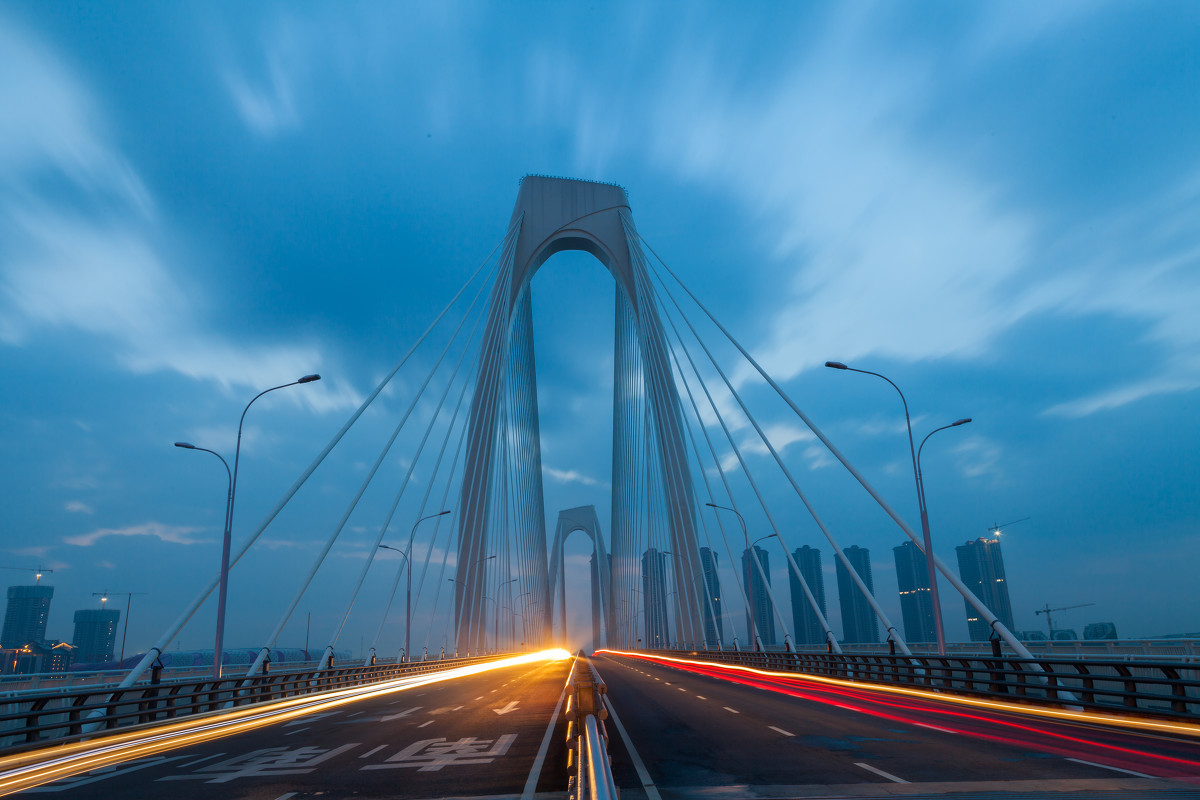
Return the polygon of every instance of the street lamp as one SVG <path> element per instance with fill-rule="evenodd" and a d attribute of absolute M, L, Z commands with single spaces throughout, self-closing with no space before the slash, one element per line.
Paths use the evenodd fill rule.
<path fill-rule="evenodd" d="M 829 368 L 866 374 L 881 378 L 891 385 L 900 396 L 904 408 L 916 489 L 922 525 L 923 542 L 931 600 L 939 655 L 944 656 L 946 652 L 946 646 L 935 563 L 927 517 L 922 481 L 920 474 L 917 451 L 914 446 L 909 412 L 905 396 L 896 384 L 884 375 L 874 372 L 849 367 L 842 362 L 828 361 L 824 365 Z M 970 422 L 969 417 L 944 427 L 953 427 Z"/>
<path fill-rule="evenodd" d="M 915 461 L 920 514 L 927 561 L 931 573 L 933 569 L 933 561 L 926 499 L 924 489 L 923 477 L 920 466 L 921 453 L 925 444 L 932 435 L 940 431 L 959 426 L 972 422 L 972 418 L 962 418 L 950 424 L 937 428 L 926 435 L 918 449 Z M 944 632 L 940 606 L 936 587 L 936 583 L 931 575 L 931 601 L 934 605 L 934 618 L 940 656 L 946 655 Z"/>
<path fill-rule="evenodd" d="M 214 679 L 220 679 L 222 670 L 223 644 L 229 566 L 231 543 L 231 529 L 240 454 L 240 445 L 245 416 L 251 406 L 257 399 L 270 392 L 295 385 L 310 383 L 321 380 L 320 374 L 309 374 L 292 382 L 272 387 L 259 393 L 247 403 L 240 417 L 233 470 L 229 477 L 229 487 L 223 541 L 218 603 L 216 638 L 214 650 L 214 664 L 213 673 Z M 186 449 L 199 450 L 212 453 L 220 458 L 229 473 L 229 464 L 214 451 L 200 448 L 185 442 L 176 442 L 175 446 Z"/>
<path fill-rule="evenodd" d="M 412 585 L 412 572 L 411 557 L 407 562 L 406 585 L 406 622 L 404 656 L 407 661 L 410 657 L 411 605 Z M 411 554 L 414 542 L 416 530 L 420 523 L 426 520 L 451 514 L 451 510 L 445 510 L 434 514 L 419 518 L 414 524 L 411 530 L 408 548 L 406 555 Z"/>
<path fill-rule="evenodd" d="M 762 651 L 762 646 L 755 618 L 754 607 L 754 596 L 753 587 L 748 587 L 748 600 L 750 608 L 750 623 L 753 645 L 756 651 Z M 742 529 L 747 548 L 754 559 L 760 573 L 761 565 L 752 549 L 744 519 L 736 509 L 712 503 L 705 503 L 710 507 L 730 511 L 737 516 Z"/>
<path fill-rule="evenodd" d="M 470 563 L 472 568 L 477 564 L 489 560 L 494 559 L 497 557 L 495 554 L 481 557 Z M 460 583 L 456 578 L 449 578 L 448 581 L 454 583 L 459 587 Z M 485 645 L 486 647 L 486 622 L 485 620 L 484 633 Z M 459 620 L 461 623 L 461 615 Z M 442 513 L 448 513 L 447 511 Z"/>

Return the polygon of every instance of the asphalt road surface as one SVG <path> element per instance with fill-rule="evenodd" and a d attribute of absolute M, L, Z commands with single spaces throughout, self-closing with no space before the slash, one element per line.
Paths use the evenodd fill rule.
<path fill-rule="evenodd" d="M 528 782 L 532 791 L 562 795 L 567 783 L 563 714 L 553 715 L 570 672 L 570 659 L 504 668 L 351 703 L 328 713 L 315 713 L 287 722 L 91 772 L 26 790 L 17 796 L 60 795 L 69 800 L 165 798 L 237 798 L 269 800 L 408 798 L 522 796 Z M 541 762 L 537 757 L 553 720 L 554 729 Z"/>
<path fill-rule="evenodd" d="M 1122 732 L 996 713 L 869 692 L 755 678 L 743 684 L 688 669 L 666 666 L 642 659 L 600 655 L 593 660 L 608 687 L 607 699 L 618 720 L 607 721 L 616 781 L 624 799 L 636 798 L 857 797 L 932 796 L 943 797 L 1022 796 L 1138 798 L 1159 797 L 1200 797 L 1200 741 L 1152 734 Z"/>

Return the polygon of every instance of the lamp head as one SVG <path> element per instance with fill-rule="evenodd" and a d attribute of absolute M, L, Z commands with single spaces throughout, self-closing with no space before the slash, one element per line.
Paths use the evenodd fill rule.
<path fill-rule="evenodd" d="M 830 368 L 842 370 L 847 370 L 850 368 L 843 363 L 834 361 L 825 361 L 825 367 Z"/>
<path fill-rule="evenodd" d="M 197 449 L 193 444 L 186 442 L 175 442 L 173 446 L 185 449 Z"/>
<path fill-rule="evenodd" d="M 972 422 L 972 418 L 962 418 L 952 423 L 951 427 L 959 426 L 965 424 Z"/>
<path fill-rule="evenodd" d="M 301 377 L 296 383 L 303 384 L 313 382 L 321 380 L 321 376 L 318 374 L 312 374 Z"/>

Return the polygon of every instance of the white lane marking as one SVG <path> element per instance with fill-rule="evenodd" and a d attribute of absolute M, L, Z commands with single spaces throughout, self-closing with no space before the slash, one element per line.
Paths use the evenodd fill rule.
<path fill-rule="evenodd" d="M 387 747 L 387 745 L 380 745 L 359 756 L 360 759 L 364 759 L 379 751 Z"/>
<path fill-rule="evenodd" d="M 570 684 L 570 675 L 564 685 L 554 711 L 551 716 L 533 765 L 522 792 L 521 800 L 532 800 L 548 750 L 551 739 L 558 720 L 559 714 L 566 696 L 567 688 Z"/>
<path fill-rule="evenodd" d="M 794 737 L 795 734 L 775 726 L 767 726 L 772 730 L 789 737 Z"/>
<path fill-rule="evenodd" d="M 740 714 L 740 712 L 735 709 L 725 706 L 723 709 L 735 714 Z"/>
<path fill-rule="evenodd" d="M 859 762 L 854 762 L 856 766 L 857 766 L 880 776 L 895 783 L 906 784 L 910 782 L 884 771 L 865 763 Z"/>
<path fill-rule="evenodd" d="M 362 711 L 358 711 L 348 715 L 348 717 L 354 717 L 359 715 L 363 713 Z"/>
<path fill-rule="evenodd" d="M 422 728 L 434 723 L 433 722 L 436 720 L 430 720 L 416 727 L 421 728 Z"/>
<path fill-rule="evenodd" d="M 280 796 L 275 800 L 290 800 L 288 799 L 297 796 L 297 792 L 289 792 Z"/>
<path fill-rule="evenodd" d="M 687 690 L 683 687 L 677 687 L 679 691 L 681 691 L 686 692 Z"/>
<path fill-rule="evenodd" d="M 307 727 L 299 728 L 283 735 L 288 736 L 293 735 L 310 729 Z"/>
<path fill-rule="evenodd" d="M 475 698 L 473 702 L 483 699 L 484 696 L 477 696 L 479 697 Z"/>
<path fill-rule="evenodd" d="M 670 682 L 664 682 L 666 683 L 664 684 L 669 686 L 673 684 Z"/>
<path fill-rule="evenodd" d="M 199 764 L 205 761 L 220 757 L 226 754 L 223 752 L 208 756 L 183 764 L 177 765 L 181 768 L 184 768 Z"/>
<path fill-rule="evenodd" d="M 1127 774 L 1143 778 L 1156 778 L 1156 776 L 1121 768 L 1074 758 L 1067 758 L 1066 760 L 1085 765 Z"/>
<path fill-rule="evenodd" d="M 662 800 L 661 796 L 653 782 L 643 762 L 607 695 L 603 695 L 603 701 L 608 710 L 609 714 L 623 741 L 640 779 L 648 800 Z"/>
<path fill-rule="evenodd" d="M 913 723 L 917 726 L 941 732 L 954 734 L 958 732 L 947 729 L 931 725 L 920 723 Z"/>
<path fill-rule="evenodd" d="M 704 700 L 708 700 L 707 699 L 705 696 L 696 695 L 694 696 L 698 699 Z"/>
<path fill-rule="evenodd" d="M 517 707 L 520 701 L 514 700 L 509 702 L 506 706 L 496 709 L 491 709 L 498 715 L 503 715 L 518 709 Z"/>

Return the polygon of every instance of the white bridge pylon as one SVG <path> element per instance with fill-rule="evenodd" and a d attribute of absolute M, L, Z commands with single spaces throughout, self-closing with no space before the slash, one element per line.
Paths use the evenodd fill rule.
<path fill-rule="evenodd" d="M 620 186 L 577 180 L 528 176 L 522 181 L 488 310 L 481 361 L 469 414 L 464 476 L 459 502 L 459 547 L 455 583 L 458 651 L 477 652 L 486 643 L 486 566 L 493 529 L 488 520 L 494 510 L 493 494 L 498 488 L 493 469 L 502 443 L 510 450 L 511 494 L 524 522 L 516 537 L 518 553 L 531 572 L 548 578 L 529 282 L 551 254 L 576 249 L 594 255 L 613 275 L 617 288 L 616 320 L 612 542 L 614 561 L 635 563 L 638 553 L 632 507 L 624 505 L 624 496 L 647 478 L 645 454 L 627 445 L 631 426 L 648 435 L 656 474 L 649 477 L 661 486 L 667 534 L 675 560 L 676 622 L 680 641 L 699 644 L 704 641 L 702 572 L 696 535 L 697 517 L 678 394 L 673 379 L 666 341 L 644 255 L 629 232 L 634 230 L 626 193 Z M 545 577 L 531 587 L 543 637 L 552 636 L 551 596 Z M 625 419 L 622 393 L 645 395 L 645 419 Z M 618 569 L 611 587 L 614 594 L 633 589 L 639 573 L 632 569 Z M 627 644 L 632 639 L 619 620 L 608 633 L 608 644 Z"/>
<path fill-rule="evenodd" d="M 563 642 L 567 639 L 565 556 L 565 542 L 572 533 L 584 532 L 592 540 L 591 585 L 591 617 L 593 642 L 595 647 L 602 646 L 612 618 L 611 599 L 611 576 L 610 561 L 601 531 L 598 517 L 594 506 L 588 505 L 560 511 L 554 537 L 550 566 L 551 598 L 558 601 L 560 629 Z"/>

